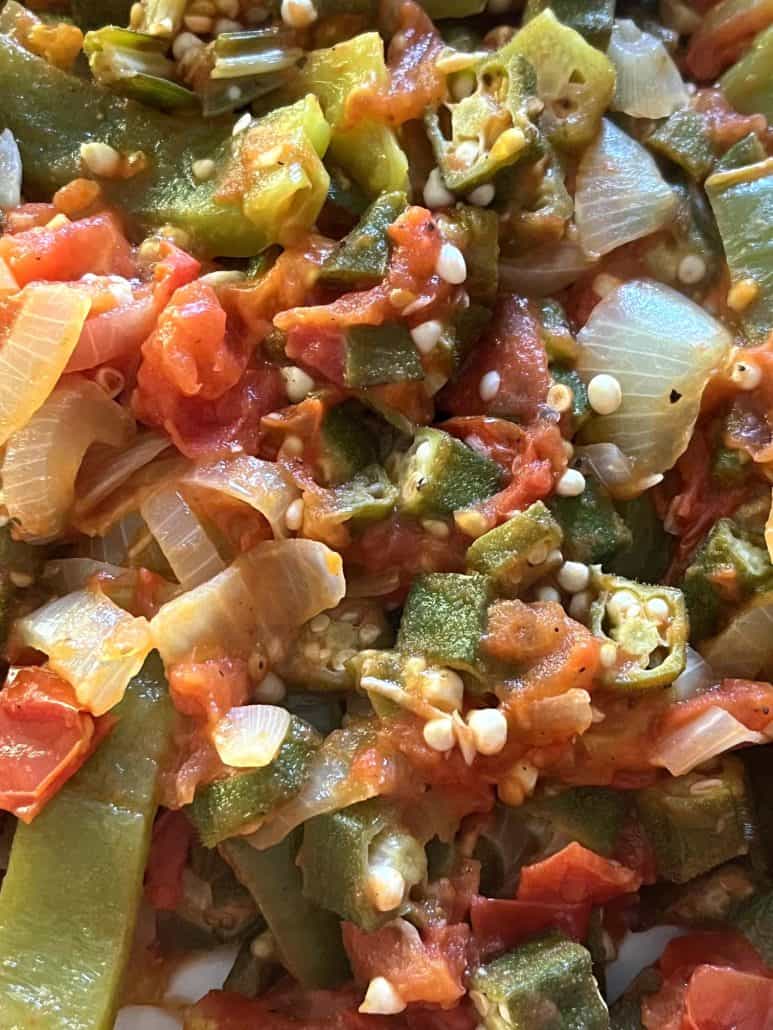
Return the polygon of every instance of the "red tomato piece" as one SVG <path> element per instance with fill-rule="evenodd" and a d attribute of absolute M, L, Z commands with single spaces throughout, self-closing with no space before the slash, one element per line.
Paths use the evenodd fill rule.
<path fill-rule="evenodd" d="M 183 895 L 183 874 L 193 836 L 193 828 L 182 811 L 164 810 L 154 823 L 144 885 L 145 896 L 154 909 L 173 911 L 181 902 Z"/>
<path fill-rule="evenodd" d="M 767 967 L 746 937 L 735 930 L 697 932 L 669 941 L 659 961 L 659 968 L 665 977 L 669 978 L 678 972 L 686 975 L 700 965 L 728 966 L 748 973 L 764 975 Z"/>
<path fill-rule="evenodd" d="M 170 693 L 175 707 L 184 714 L 205 722 L 216 722 L 233 707 L 244 704 L 249 694 L 249 684 L 246 661 L 226 658 L 195 662 L 181 662 L 174 665 L 168 670 Z"/>
<path fill-rule="evenodd" d="M 584 940 L 587 935 L 591 906 L 589 901 L 574 903 L 524 900 L 493 899 L 477 896 L 472 899 L 470 914 L 474 937 L 485 955 L 508 950 L 518 946 L 531 936 L 547 930 L 557 930 L 578 941 Z"/>
<path fill-rule="evenodd" d="M 710 965 L 702 965 L 697 968 L 690 978 L 685 998 L 685 1007 L 682 1030 L 773 1030 L 773 979 L 733 969 L 720 968 Z"/>
<path fill-rule="evenodd" d="M 577 904 L 583 902 L 601 905 L 619 895 L 636 892 L 641 884 L 641 878 L 639 874 L 612 860 L 605 859 L 576 842 L 572 842 L 560 851 L 538 863 L 522 868 L 517 895 L 518 900 L 544 901 Z"/>

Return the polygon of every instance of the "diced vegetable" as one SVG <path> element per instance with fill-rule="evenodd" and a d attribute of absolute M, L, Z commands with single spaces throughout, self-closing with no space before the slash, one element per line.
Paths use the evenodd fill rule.
<path fill-rule="evenodd" d="M 168 45 L 162 38 L 108 25 L 86 34 L 83 45 L 92 72 L 97 82 L 151 106 L 174 109 L 196 106 L 196 96 L 192 91 L 173 81 L 174 63 L 164 55 Z"/>
<path fill-rule="evenodd" d="M 487 609 L 490 599 L 490 586 L 486 577 L 477 574 L 473 575 L 432 573 L 416 576 L 404 608 L 398 638 L 398 649 L 407 654 L 420 654 L 441 665 L 477 673 L 480 642 L 485 630 Z"/>
<path fill-rule="evenodd" d="M 407 206 L 407 194 L 397 191 L 381 194 L 365 212 L 356 226 L 337 246 L 323 264 L 319 274 L 321 281 L 348 288 L 373 286 L 379 283 L 386 275 L 390 248 L 386 231 Z"/>
<path fill-rule="evenodd" d="M 646 139 L 647 146 L 676 163 L 695 179 L 702 181 L 712 168 L 715 160 L 711 136 L 706 118 L 700 113 L 691 109 L 682 109 L 675 112 Z"/>
<path fill-rule="evenodd" d="M 611 107 L 633 117 L 659 119 L 671 115 L 675 109 L 686 106 L 688 99 L 688 93 L 677 68 L 661 40 L 648 32 L 644 32 L 630 19 L 616 20 L 607 54 L 616 68 L 616 88 Z"/>
<path fill-rule="evenodd" d="M 572 0 L 527 0 L 524 16 L 525 23 L 531 20 L 547 8 L 551 9 L 560 22 L 579 33 L 592 44 L 602 50 L 606 49 L 612 29 L 615 5 L 613 0 L 591 0 L 587 2 Z"/>
<path fill-rule="evenodd" d="M 773 68 L 773 24 L 760 33 L 740 60 L 725 72 L 721 80 L 722 91 L 735 109 L 748 114 L 761 113 L 769 120 L 773 119 L 773 87 L 771 87 L 771 72 Z"/>
<path fill-rule="evenodd" d="M 595 477 L 588 475 L 584 491 L 576 497 L 564 497 L 554 496 L 549 503 L 550 510 L 562 529 L 563 539 L 562 551 L 568 559 L 589 564 L 600 564 L 607 568 L 610 560 L 621 551 L 630 546 L 632 539 L 630 531 L 616 510 L 609 496 Z"/>
<path fill-rule="evenodd" d="M 746 936 L 767 964 L 773 962 L 773 893 L 769 890 L 763 890 L 758 893 L 753 894 L 736 906 L 731 919 L 732 924 Z"/>
<path fill-rule="evenodd" d="M 630 808 L 630 800 L 626 792 L 600 787 L 573 787 L 554 793 L 547 793 L 529 800 L 519 811 L 539 849 L 537 854 L 541 857 L 559 850 L 575 840 L 598 855 L 611 856 L 614 852 Z"/>
<path fill-rule="evenodd" d="M 360 471 L 367 466 L 375 463 L 377 459 L 376 439 L 365 419 L 365 409 L 355 402 L 346 402 L 327 410 L 322 422 L 319 443 L 319 453 L 315 458 L 324 485 L 332 486 L 349 481 Z"/>
<path fill-rule="evenodd" d="M 440 430 L 424 427 L 417 432 L 412 445 L 402 462 L 399 485 L 399 507 L 408 514 L 425 516 L 444 515 L 469 506 L 495 493 L 501 483 L 501 470 L 495 463 L 479 454 L 454 437 Z"/>
<path fill-rule="evenodd" d="M 563 534 L 561 527 L 542 502 L 536 502 L 522 512 L 517 512 L 506 522 L 474 540 L 468 549 L 466 559 L 468 568 L 472 571 L 490 576 L 498 590 L 513 597 L 543 574 L 545 562 L 550 552 L 562 545 Z"/>
<path fill-rule="evenodd" d="M 345 339 L 344 366 L 343 376 L 345 385 L 355 388 L 365 388 L 384 384 L 421 380 L 424 374 L 417 349 L 406 326 L 401 322 L 386 322 L 378 326 L 362 325 L 352 326 L 347 331 Z"/>

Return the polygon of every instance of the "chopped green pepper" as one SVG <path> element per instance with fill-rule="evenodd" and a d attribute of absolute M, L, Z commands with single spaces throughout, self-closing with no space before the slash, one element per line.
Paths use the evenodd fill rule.
<path fill-rule="evenodd" d="M 320 743 L 320 735 L 301 720 L 293 716 L 286 736 L 274 760 L 266 766 L 244 772 L 200 786 L 187 812 L 205 846 L 212 847 L 230 836 L 248 833 L 257 828 L 275 808 L 293 796 L 300 789 L 311 761 Z"/>
<path fill-rule="evenodd" d="M 466 558 L 468 569 L 490 576 L 498 590 L 506 594 L 513 596 L 544 574 L 544 565 L 549 553 L 560 546 L 563 538 L 561 528 L 543 503 L 539 500 L 523 511 L 515 513 L 509 520 L 479 537 L 468 548 Z"/>
<path fill-rule="evenodd" d="M 738 758 L 724 756 L 719 771 L 703 774 L 695 772 L 682 776 L 669 778 L 637 792 L 636 801 L 639 817 L 654 851 L 658 876 L 676 883 L 683 883 L 728 860 L 748 853 L 755 830 L 752 812 L 752 804 L 745 779 L 743 765 Z"/>
<path fill-rule="evenodd" d="M 366 466 L 375 463 L 377 459 L 376 441 L 365 420 L 365 409 L 355 401 L 348 401 L 331 408 L 326 412 L 322 422 L 319 441 L 319 452 L 315 462 L 323 486 L 333 486 L 347 482 Z"/>
<path fill-rule="evenodd" d="M 423 427 L 416 434 L 412 445 L 402 463 L 399 484 L 400 493 L 398 503 L 401 510 L 409 514 L 423 516 L 444 515 L 469 506 L 495 493 L 500 485 L 502 473 L 500 467 L 490 460 L 480 455 L 459 440 L 438 429 Z"/>
<path fill-rule="evenodd" d="M 346 385 L 355 388 L 365 388 L 382 384 L 423 379 L 424 373 L 418 352 L 407 327 L 401 322 L 386 322 L 380 325 L 357 325 L 348 327 L 345 338 L 345 356 L 344 379 Z"/>
<path fill-rule="evenodd" d="M 490 323 L 492 318 L 491 309 L 480 304 L 472 304 L 467 307 L 455 306 L 449 322 L 444 325 L 440 339 L 433 352 L 433 361 L 437 360 L 439 366 L 451 376 L 460 369 L 465 359 Z"/>
<path fill-rule="evenodd" d="M 303 844 L 297 860 L 303 875 L 303 889 L 306 897 L 368 931 L 375 930 L 397 916 L 412 887 L 426 880 L 427 864 L 423 845 L 403 827 L 396 812 L 379 798 L 310 819 L 305 825 Z"/>
<path fill-rule="evenodd" d="M 467 270 L 465 288 L 472 302 L 492 305 L 496 298 L 498 286 L 498 263 L 499 251 L 497 214 L 490 210 L 458 203 L 454 208 L 438 215 L 438 221 L 444 238 L 455 245 L 463 252 Z"/>
<path fill-rule="evenodd" d="M 252 894 L 274 937 L 278 954 L 287 971 L 306 988 L 327 988 L 336 986 L 349 977 L 348 964 L 343 947 L 339 920 L 330 912 L 326 911 L 304 896 L 302 889 L 302 875 L 295 863 L 303 832 L 298 828 L 273 847 L 260 851 L 242 839 L 232 838 L 220 843 L 220 851 L 233 869 L 237 877 Z"/>
<path fill-rule="evenodd" d="M 128 961 L 157 801 L 158 774 L 170 745 L 173 713 L 158 655 L 152 655 L 131 683 L 116 713 L 117 725 L 86 764 L 56 795 L 30 825 L 18 824 L 0 898 L 0 1024 L 9 1030 L 34 1027 L 43 1030 L 112 1030 L 122 979 Z"/>
<path fill-rule="evenodd" d="M 476 970 L 470 978 L 470 995 L 478 1010 L 486 1030 L 607 1030 L 609 1023 L 608 1012 L 592 973 L 592 960 L 588 950 L 556 933 L 529 942 Z"/>
<path fill-rule="evenodd" d="M 630 546 L 632 539 L 632 534 L 616 510 L 609 496 L 595 477 L 586 474 L 586 485 L 584 491 L 577 497 L 564 497 L 554 496 L 547 504 L 561 527 L 564 535 L 563 551 L 570 560 L 591 564 L 605 564 L 619 552 Z"/>
<path fill-rule="evenodd" d="M 682 168 L 697 181 L 702 181 L 711 171 L 715 158 L 709 125 L 705 116 L 701 113 L 688 108 L 684 108 L 676 111 L 647 138 L 646 143 L 649 148 L 666 157 Z"/>
<path fill-rule="evenodd" d="M 736 63 L 725 72 L 720 81 L 723 93 L 733 107 L 738 111 L 748 114 L 762 113 L 769 121 L 773 120 L 773 26 L 769 26 L 756 37 L 751 46 Z"/>
<path fill-rule="evenodd" d="M 765 149 L 756 133 L 750 132 L 736 143 L 731 146 L 717 162 L 714 170 L 717 172 L 735 169 L 765 160 L 767 154 Z"/>
<path fill-rule="evenodd" d="M 530 21 L 547 8 L 551 9 L 560 22 L 575 30 L 592 44 L 602 50 L 606 51 L 612 29 L 615 9 L 615 0 L 551 0 L 527 0 L 524 16 L 524 23 Z"/>
<path fill-rule="evenodd" d="M 394 191 L 380 195 L 369 207 L 353 230 L 343 239 L 325 261 L 320 270 L 320 281 L 348 288 L 373 286 L 381 282 L 387 271 L 389 252 L 389 240 L 386 231 L 406 207 L 407 199 L 405 192 Z"/>

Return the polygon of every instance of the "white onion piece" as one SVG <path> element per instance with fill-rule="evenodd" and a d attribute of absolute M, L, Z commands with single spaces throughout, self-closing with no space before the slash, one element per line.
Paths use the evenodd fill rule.
<path fill-rule="evenodd" d="M 345 585 L 340 556 L 319 542 L 301 539 L 260 543 L 212 579 L 162 606 L 150 624 L 156 644 L 166 665 L 190 659 L 194 652 L 201 657 L 212 655 L 248 658 L 255 644 L 261 641 L 272 663 L 278 661 L 300 626 L 318 613 L 335 606 L 344 597 Z"/>
<path fill-rule="evenodd" d="M 20 309 L 0 347 L 0 445 L 4 444 L 13 433 L 24 425 L 47 398 L 56 384 L 74 348 L 91 306 L 91 300 L 84 291 L 64 284 L 32 284 L 23 289 Z"/>
<path fill-rule="evenodd" d="M 18 206 L 21 200 L 22 164 L 20 153 L 14 135 L 6 128 L 0 135 L 0 208 L 8 208 Z"/>
<path fill-rule="evenodd" d="M 499 273 L 500 282 L 503 289 L 536 297 L 548 296 L 570 285 L 595 264 L 597 259 L 585 253 L 577 242 L 564 238 L 558 242 L 537 248 L 529 248 L 517 257 L 504 256 L 500 258 Z"/>
<path fill-rule="evenodd" d="M 666 945 L 672 940 L 690 933 L 688 929 L 675 926 L 661 925 L 639 933 L 627 932 L 620 945 L 616 958 L 605 966 L 606 996 L 609 1003 L 615 1002 L 642 970 L 653 964 L 660 958 Z"/>
<path fill-rule="evenodd" d="M 607 53 L 616 70 L 616 88 L 611 108 L 638 118 L 658 119 L 667 117 L 688 103 L 689 95 L 677 67 L 662 42 L 650 33 L 642 31 L 631 19 L 615 20 Z"/>
<path fill-rule="evenodd" d="M 709 378 L 726 356 L 733 341 L 725 328 L 692 301 L 667 286 L 647 280 L 636 280 L 620 285 L 597 304 L 577 338 L 581 349 L 576 367 L 587 383 L 595 374 L 605 373 L 616 377 L 622 389 L 622 405 L 611 415 L 595 416 L 582 429 L 583 442 L 614 442 L 633 463 L 635 476 L 639 479 L 667 471 L 687 447 L 699 411 L 701 396 Z"/>
<path fill-rule="evenodd" d="M 224 570 L 225 564 L 201 523 L 184 498 L 172 485 L 162 488 L 144 500 L 140 512 L 181 586 L 185 589 L 191 589 L 203 583 Z"/>
<path fill-rule="evenodd" d="M 50 668 L 71 684 L 80 703 L 95 715 L 103 715 L 122 699 L 129 681 L 140 669 L 152 646 L 150 627 L 146 619 L 133 617 L 98 591 L 80 590 L 50 602 L 19 620 L 17 624 L 24 643 L 48 655 Z"/>
<path fill-rule="evenodd" d="M 260 768 L 269 764 L 276 757 L 290 725 L 290 713 L 286 708 L 268 704 L 252 704 L 232 708 L 218 721 L 213 734 L 213 741 L 221 761 L 226 765 L 238 768 Z"/>
<path fill-rule="evenodd" d="M 120 1009 L 117 1014 L 113 1030 L 182 1030 L 184 1025 L 182 1018 L 178 1015 L 154 1006 L 136 1005 L 130 1005 Z"/>
<path fill-rule="evenodd" d="M 93 446 L 83 460 L 76 486 L 77 498 L 74 511 L 78 516 L 87 514 L 137 471 L 149 463 L 171 445 L 171 441 L 163 434 L 153 431 L 147 431 L 140 434 L 124 449 L 118 452 L 113 448 L 102 446 Z"/>
<path fill-rule="evenodd" d="M 87 449 L 96 441 L 116 446 L 126 445 L 134 431 L 134 421 L 126 409 L 111 399 L 92 381 L 74 375 L 64 378 L 24 427 L 13 434 L 8 441 L 2 467 L 4 499 L 10 517 L 16 520 L 26 538 L 50 538 L 63 532 L 74 501 L 76 477 Z"/>
<path fill-rule="evenodd" d="M 575 451 L 575 455 L 582 467 L 587 469 L 595 475 L 605 487 L 613 493 L 631 481 L 633 470 L 632 461 L 613 443 L 600 443 L 577 447 Z"/>
<path fill-rule="evenodd" d="M 716 636 L 701 644 L 700 651 L 711 666 L 718 679 L 729 677 L 750 679 L 767 678 L 773 673 L 773 595 L 763 594 L 738 610 L 724 629 Z"/>
<path fill-rule="evenodd" d="M 685 668 L 670 685 L 669 692 L 675 700 L 684 701 L 703 692 L 717 682 L 717 678 L 708 662 L 696 651 L 689 644 L 686 649 L 686 657 Z"/>
<path fill-rule="evenodd" d="M 703 763 L 743 744 L 765 744 L 768 739 L 764 734 L 750 730 L 723 709 L 712 705 L 693 720 L 657 741 L 651 764 L 666 768 L 674 777 L 686 774 Z"/>
<path fill-rule="evenodd" d="M 119 519 L 106 534 L 85 539 L 84 546 L 79 550 L 88 557 L 98 561 L 121 566 L 131 565 L 134 559 L 144 552 L 152 541 L 152 537 L 144 521 L 138 512 L 131 512 Z"/>
<path fill-rule="evenodd" d="M 300 491 L 289 478 L 276 464 L 245 455 L 196 466 L 183 480 L 186 485 L 220 493 L 228 497 L 244 502 L 264 516 L 271 526 L 275 538 L 283 538 L 287 535 L 285 516 L 287 509 L 300 495 Z"/>
<path fill-rule="evenodd" d="M 657 231 L 673 218 L 677 201 L 676 196 L 663 178 L 653 158 L 646 149 L 607 119 L 603 119 L 599 135 L 583 154 L 577 172 L 575 199 L 575 220 L 582 248 L 589 255 L 603 255 L 627 243 Z"/>
<path fill-rule="evenodd" d="M 194 1004 L 212 990 L 221 989 L 236 959 L 239 947 L 238 943 L 225 945 L 219 948 L 204 952 L 193 952 L 178 964 L 169 979 L 163 1001 L 173 1004 Z"/>
<path fill-rule="evenodd" d="M 98 575 L 102 577 L 115 579 L 126 574 L 128 570 L 120 566 L 86 557 L 75 557 L 54 560 L 46 563 L 43 570 L 43 577 L 46 587 L 59 594 L 65 594 L 84 588 L 92 577 Z"/>

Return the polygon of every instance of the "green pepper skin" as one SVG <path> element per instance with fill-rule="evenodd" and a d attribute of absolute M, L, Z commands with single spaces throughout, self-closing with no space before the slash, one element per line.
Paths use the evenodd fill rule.
<path fill-rule="evenodd" d="M 639 817 L 654 851 L 658 876 L 675 883 L 683 883 L 708 871 L 726 861 L 749 852 L 751 842 L 756 833 L 751 801 L 741 760 L 725 755 L 720 771 L 702 775 L 694 772 L 681 777 L 671 777 L 637 792 L 636 803 Z"/>
<path fill-rule="evenodd" d="M 296 862 L 302 831 L 298 828 L 273 847 L 259 851 L 244 840 L 235 837 L 220 843 L 220 851 L 242 884 L 250 891 L 275 939 L 280 959 L 287 970 L 304 988 L 333 988 L 350 976 L 338 918 L 304 896 L 302 889 L 302 876 Z"/>
<path fill-rule="evenodd" d="M 743 113 L 749 114 L 762 113 L 769 121 L 773 120 L 773 26 L 769 26 L 756 37 L 752 45 L 734 65 L 724 73 L 720 81 L 723 93 L 733 107 Z"/>
<path fill-rule="evenodd" d="M 478 674 L 478 657 L 480 641 L 485 631 L 487 611 L 491 597 L 490 584 L 487 578 L 478 574 L 466 575 L 455 573 L 430 573 L 415 577 L 403 610 L 398 636 L 397 648 L 405 654 L 422 655 L 430 662 Z"/>
<path fill-rule="evenodd" d="M 470 978 L 470 992 L 474 1002 L 481 998 L 484 1003 L 478 1003 L 485 1030 L 608 1030 L 609 1014 L 592 973 L 592 959 L 587 949 L 556 933 L 529 942 L 476 970 Z"/>
<path fill-rule="evenodd" d="M 157 800 L 157 779 L 171 740 L 173 711 L 158 656 L 154 654 L 132 681 L 120 706 L 115 709 L 117 724 L 89 761 L 56 795 L 30 825 L 18 824 L 0 898 L 0 1026 L 11 1030 L 111 1030 L 130 949 Z"/>
<path fill-rule="evenodd" d="M 691 177 L 700 182 L 708 175 L 713 166 L 715 158 L 709 127 L 705 115 L 687 108 L 676 111 L 647 138 L 646 143 L 649 148 L 666 157 L 685 170 Z"/>
<path fill-rule="evenodd" d="M 719 172 L 728 171 L 765 160 L 767 154 L 758 136 L 754 132 L 750 132 L 727 150 L 715 164 L 714 171 Z"/>
<path fill-rule="evenodd" d="M 544 574 L 545 558 L 549 552 L 561 546 L 563 535 L 560 526 L 543 503 L 539 500 L 523 511 L 515 513 L 509 520 L 479 537 L 468 548 L 466 559 L 468 569 L 491 577 L 498 591 L 513 596 Z M 536 555 L 537 559 L 533 564 L 529 560 Z"/>
<path fill-rule="evenodd" d="M 540 336 L 546 349 L 550 363 L 557 363 L 557 368 L 564 368 L 563 362 L 574 363 L 579 355 L 579 348 L 569 323 L 565 310 L 559 302 L 551 298 L 541 298 L 533 300 L 533 306 L 538 315 Z"/>
<path fill-rule="evenodd" d="M 345 347 L 344 381 L 347 386 L 353 388 L 365 388 L 390 383 L 421 380 L 424 372 L 417 349 L 405 324 L 401 322 L 386 322 L 380 325 L 357 325 L 349 327 L 346 332 Z"/>
<path fill-rule="evenodd" d="M 570 410 L 571 418 L 571 428 L 573 432 L 577 431 L 592 413 L 588 398 L 586 384 L 575 369 L 560 364 L 550 365 L 550 372 L 553 382 L 567 386 L 572 392 L 572 405 Z"/>
<path fill-rule="evenodd" d="M 586 488 L 578 497 L 552 497 L 548 505 L 553 515 L 562 528 L 564 537 L 563 549 L 565 556 L 571 560 L 591 564 L 606 564 L 614 555 L 630 546 L 632 542 L 631 532 L 617 512 L 610 498 L 599 482 L 592 476 L 586 476 Z"/>
<path fill-rule="evenodd" d="M 320 735 L 300 719 L 292 717 L 288 733 L 273 761 L 268 766 L 244 772 L 200 786 L 187 812 L 204 845 L 211 848 L 230 836 L 251 832 L 278 806 L 292 797 L 300 789 L 311 761 L 321 741 Z"/>
<path fill-rule="evenodd" d="M 551 8 L 559 21 L 576 31 L 593 45 L 601 50 L 606 51 L 611 33 L 615 9 L 615 0 L 541 0 L 528 0 L 524 13 L 524 24 L 536 17 L 547 8 Z"/>
<path fill-rule="evenodd" d="M 500 486 L 502 474 L 499 465 L 478 454 L 456 438 L 438 429 L 423 427 L 415 435 L 413 444 L 403 459 L 399 482 L 399 508 L 407 514 L 421 516 L 446 515 L 469 506 L 494 494 Z"/>
<path fill-rule="evenodd" d="M 407 206 L 407 197 L 404 192 L 395 191 L 383 194 L 372 203 L 353 230 L 341 241 L 325 261 L 320 270 L 319 279 L 326 284 L 330 283 L 347 289 L 372 287 L 380 283 L 386 274 L 390 250 L 387 230 Z"/>

